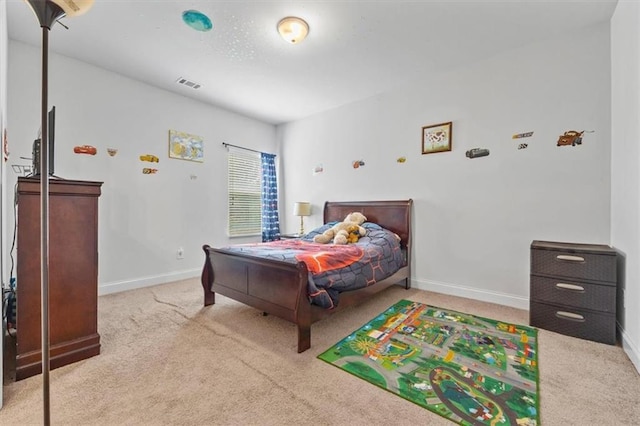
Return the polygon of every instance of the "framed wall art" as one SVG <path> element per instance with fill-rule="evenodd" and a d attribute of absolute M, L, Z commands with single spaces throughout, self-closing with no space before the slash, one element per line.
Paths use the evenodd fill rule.
<path fill-rule="evenodd" d="M 174 130 L 169 130 L 169 158 L 181 159 L 186 160 L 200 162 L 204 162 L 203 149 L 203 138 L 199 136 L 193 135 L 187 133 Z"/>
<path fill-rule="evenodd" d="M 452 151 L 452 122 L 446 122 L 422 127 L 422 154 L 426 154 L 449 151 Z"/>

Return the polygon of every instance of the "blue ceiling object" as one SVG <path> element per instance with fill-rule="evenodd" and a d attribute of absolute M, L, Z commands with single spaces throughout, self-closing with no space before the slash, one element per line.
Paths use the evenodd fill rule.
<path fill-rule="evenodd" d="M 212 22 L 209 17 L 202 13 L 196 10 L 187 10 L 182 13 L 182 19 L 187 25 L 195 30 L 205 32 L 211 30 L 213 26 Z"/>

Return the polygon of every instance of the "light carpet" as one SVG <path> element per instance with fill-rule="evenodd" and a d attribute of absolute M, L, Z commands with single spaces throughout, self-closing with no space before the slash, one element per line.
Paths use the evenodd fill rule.
<path fill-rule="evenodd" d="M 302 354 L 296 353 L 296 331 L 292 324 L 273 316 L 262 316 L 260 312 L 218 295 L 216 305 L 204 308 L 200 280 L 194 279 L 99 297 L 98 325 L 103 352 L 95 357 L 51 371 L 51 424 L 102 425 L 281 425 L 285 424 L 308 425 L 409 425 L 422 424 L 451 426 L 449 421 L 410 402 L 364 382 L 316 358 L 324 350 L 397 301 L 407 299 L 513 323 L 528 324 L 528 311 L 418 290 L 392 287 L 359 306 L 347 309 L 313 325 L 311 348 Z M 640 417 L 640 377 L 621 348 L 539 330 L 540 396 L 541 423 L 547 425 L 636 425 Z M 4 407 L 0 412 L 0 424 L 26 425 L 42 423 L 42 377 L 34 377 L 4 385 Z"/>

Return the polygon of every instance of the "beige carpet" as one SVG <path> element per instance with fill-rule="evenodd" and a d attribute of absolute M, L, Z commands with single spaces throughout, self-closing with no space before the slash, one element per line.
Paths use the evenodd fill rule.
<path fill-rule="evenodd" d="M 99 303 L 99 329 L 103 351 L 99 356 L 51 371 L 51 419 L 53 425 L 214 425 L 306 425 L 344 424 L 355 425 L 449 425 L 454 424 L 414 404 L 367 383 L 316 358 L 320 353 L 398 300 L 403 298 L 511 322 L 528 324 L 527 311 L 417 290 L 394 287 L 357 307 L 348 309 L 312 326 L 312 348 L 301 354 L 296 353 L 296 332 L 292 324 L 272 316 L 263 317 L 260 312 L 220 296 L 216 305 L 203 309 L 201 284 L 195 279 L 100 297 Z M 541 330 L 539 336 L 541 419 L 544 425 L 640 425 L 640 377 L 621 348 L 577 339 Z M 4 388 L 5 406 L 0 412 L 0 425 L 42 424 L 42 378 L 36 377 L 6 384 Z"/>

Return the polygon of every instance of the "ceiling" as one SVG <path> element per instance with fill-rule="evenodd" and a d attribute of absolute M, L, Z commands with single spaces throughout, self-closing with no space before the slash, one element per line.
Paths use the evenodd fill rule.
<path fill-rule="evenodd" d="M 432 73 L 445 71 L 538 40 L 611 19 L 617 1 L 613 0 L 513 0 L 311 1 L 241 1 L 97 0 L 85 15 L 60 20 L 68 29 L 54 24 L 49 39 L 50 50 L 173 92 L 274 124 L 293 121 L 411 83 Z M 9 38 L 37 46 L 41 45 L 41 31 L 34 14 L 23 0 L 7 0 Z M 281 18 L 293 15 L 305 19 L 311 28 L 307 39 L 296 45 L 288 44 L 279 37 L 275 26 Z M 206 32 L 197 31 L 182 23 L 182 12 L 191 9 L 205 13 L 213 21 L 213 30 Z M 196 90 L 175 83 L 180 76 L 202 85 Z"/>

